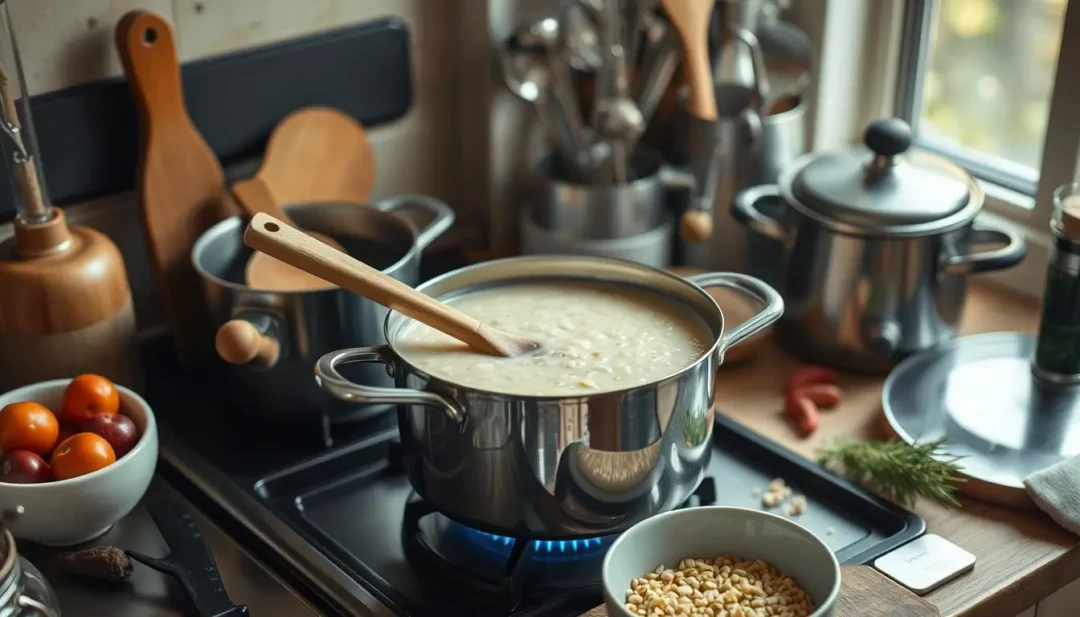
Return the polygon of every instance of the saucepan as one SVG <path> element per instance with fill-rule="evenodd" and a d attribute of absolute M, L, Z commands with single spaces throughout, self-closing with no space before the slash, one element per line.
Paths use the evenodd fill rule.
<path fill-rule="evenodd" d="M 346 402 L 397 405 L 404 465 L 413 489 L 446 516 L 474 528 L 507 536 L 560 539 L 617 533 L 650 516 L 676 508 L 688 498 L 702 480 L 711 455 L 712 412 L 718 369 L 727 351 L 777 320 L 784 310 L 780 294 L 758 279 L 735 273 L 706 273 L 684 278 L 629 261 L 585 256 L 526 256 L 484 262 L 448 273 L 417 287 L 421 291 L 444 302 L 477 290 L 531 281 L 599 282 L 650 290 L 692 311 L 711 332 L 712 344 L 693 364 L 663 379 L 619 390 L 572 396 L 518 396 L 480 390 L 425 373 L 398 354 L 397 342 L 413 320 L 392 310 L 383 323 L 386 344 L 335 351 L 320 358 L 315 369 L 317 382 L 329 393 Z M 760 310 L 742 323 L 729 328 L 720 308 L 704 288 L 726 286 L 757 301 Z M 339 372 L 343 366 L 357 363 L 382 364 L 393 375 L 396 388 L 374 387 L 353 383 Z"/>
<path fill-rule="evenodd" d="M 238 216 L 221 221 L 205 232 L 192 248 L 192 262 L 201 277 L 209 311 L 218 327 L 216 346 L 220 361 L 215 367 L 238 410 L 258 415 L 259 420 L 282 424 L 298 424 L 327 418 L 333 421 L 355 420 L 379 412 L 379 408 L 350 406 L 328 396 L 311 380 L 311 366 L 324 354 L 343 345 L 377 344 L 384 341 L 379 324 L 387 313 L 384 307 L 329 284 L 321 289 L 294 291 L 262 291 L 245 285 L 245 267 L 253 251 L 242 244 L 246 220 Z M 429 196 L 402 195 L 367 204 L 325 202 L 287 205 L 285 211 L 300 227 L 335 237 L 353 257 L 408 285 L 417 284 L 422 250 L 449 228 L 455 215 L 448 205 Z M 372 385 L 391 385 L 384 371 L 360 366 L 350 377 Z M 419 229 L 410 222 L 413 218 L 422 221 Z"/>

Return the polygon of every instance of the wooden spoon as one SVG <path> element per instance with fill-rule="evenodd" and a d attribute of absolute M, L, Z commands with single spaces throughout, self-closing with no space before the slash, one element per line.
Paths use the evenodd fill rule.
<path fill-rule="evenodd" d="M 696 117 L 708 121 L 716 121 L 718 114 L 708 48 L 708 36 L 710 19 L 714 5 L 714 0 L 661 0 L 662 7 L 681 39 L 683 54 L 683 70 L 689 90 L 688 111 Z M 683 239 L 690 243 L 702 242 L 710 237 L 712 232 L 712 213 L 703 210 L 691 209 L 683 214 L 680 223 L 680 233 Z"/>
<path fill-rule="evenodd" d="M 295 291 L 319 289 L 330 287 L 331 283 L 289 265 L 261 252 L 255 252 L 248 261 L 245 273 L 248 286 L 254 289 L 272 291 Z M 257 176 L 246 181 L 233 185 L 234 196 L 247 214 L 252 216 L 263 213 L 273 216 L 296 226 L 270 194 L 268 189 L 262 179 Z M 308 235 L 340 251 L 344 251 L 342 245 L 332 238 L 323 234 L 307 231 Z"/>
<path fill-rule="evenodd" d="M 347 114 L 329 107 L 309 107 L 291 113 L 280 122 L 270 136 L 262 166 L 253 178 L 235 183 L 232 190 L 244 193 L 248 184 L 261 181 L 272 199 L 279 205 L 316 202 L 339 202 L 363 204 L 368 201 L 374 185 L 376 171 L 373 152 L 363 128 L 357 121 Z"/>
<path fill-rule="evenodd" d="M 442 303 L 367 265 L 310 237 L 304 233 L 269 215 L 261 213 L 253 217 L 244 235 L 244 241 L 248 246 L 371 300 L 390 309 L 395 310 L 488 354 L 510 357 L 531 351 L 539 347 L 535 341 L 520 338 L 487 326 L 452 307 Z"/>

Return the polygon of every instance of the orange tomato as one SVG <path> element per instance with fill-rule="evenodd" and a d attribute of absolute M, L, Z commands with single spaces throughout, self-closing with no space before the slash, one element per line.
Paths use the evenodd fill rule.
<path fill-rule="evenodd" d="M 63 393 L 60 414 L 64 421 L 75 425 L 80 426 L 96 414 L 102 413 L 115 414 L 119 409 L 119 394 L 114 384 L 106 378 L 98 375 L 90 374 L 84 374 L 76 377 L 71 381 Z"/>
<path fill-rule="evenodd" d="M 30 401 L 12 403 L 0 409 L 0 450 L 8 451 L 20 449 L 29 451 L 42 456 L 47 456 L 56 444 L 59 434 L 59 422 L 53 413 L 43 405 Z"/>
<path fill-rule="evenodd" d="M 75 434 L 62 442 L 56 448 L 52 455 L 50 462 L 54 477 L 58 480 L 70 479 L 99 470 L 115 462 L 116 458 L 113 448 L 105 439 L 95 434 L 83 432 Z"/>

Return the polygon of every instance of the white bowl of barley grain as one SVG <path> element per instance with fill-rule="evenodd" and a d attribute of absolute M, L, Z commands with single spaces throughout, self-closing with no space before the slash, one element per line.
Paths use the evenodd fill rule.
<path fill-rule="evenodd" d="M 603 591 L 609 617 L 639 617 L 659 614 L 749 617 L 780 615 L 795 617 L 834 617 L 841 580 L 840 565 L 827 545 L 807 528 L 787 519 L 763 511 L 732 507 L 712 506 L 682 509 L 655 516 L 633 526 L 613 543 L 602 564 Z"/>

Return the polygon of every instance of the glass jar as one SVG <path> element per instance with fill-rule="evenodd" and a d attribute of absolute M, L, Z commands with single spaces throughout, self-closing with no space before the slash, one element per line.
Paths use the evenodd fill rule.
<path fill-rule="evenodd" d="M 1033 367 L 1036 376 L 1055 383 L 1080 383 L 1080 183 L 1073 183 L 1058 188 L 1054 193 L 1054 203 L 1051 223 L 1052 243 L 1047 271 L 1042 312 Z"/>
<path fill-rule="evenodd" d="M 0 617 L 61 617 L 60 606 L 52 587 L 37 568 L 18 554 L 14 538 L 8 530 L 4 529 L 2 533 L 3 549 L 0 553 Z"/>

